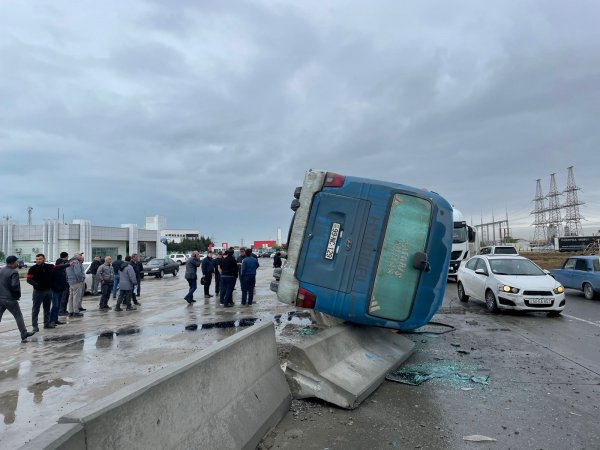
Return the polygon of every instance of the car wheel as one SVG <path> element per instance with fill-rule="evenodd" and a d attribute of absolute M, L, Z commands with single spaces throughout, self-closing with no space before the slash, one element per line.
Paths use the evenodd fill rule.
<path fill-rule="evenodd" d="M 592 285 L 588 283 L 584 283 L 583 288 L 584 295 L 587 300 L 592 300 L 594 297 L 594 291 Z"/>
<path fill-rule="evenodd" d="M 464 289 L 462 282 L 458 282 L 458 283 L 457 287 L 458 297 L 461 302 L 467 302 L 469 298 L 470 297 L 466 295 Z"/>
<path fill-rule="evenodd" d="M 562 311 L 551 311 L 547 313 L 548 317 L 559 317 L 561 315 Z"/>
<path fill-rule="evenodd" d="M 178 273 L 178 269 L 177 269 L 173 272 L 173 276 L 176 277 L 177 277 Z"/>
<path fill-rule="evenodd" d="M 159 278 L 163 278 L 164 274 L 164 271 L 162 270 L 160 270 L 158 277 Z"/>
<path fill-rule="evenodd" d="M 486 306 L 489 312 L 494 313 L 498 312 L 498 307 L 497 305 L 495 296 L 491 290 L 487 290 L 485 296 L 485 300 Z"/>

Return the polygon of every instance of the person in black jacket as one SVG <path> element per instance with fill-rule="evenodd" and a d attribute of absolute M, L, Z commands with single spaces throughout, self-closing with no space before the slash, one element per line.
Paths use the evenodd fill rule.
<path fill-rule="evenodd" d="M 67 308 L 69 293 L 69 286 L 66 275 L 66 270 L 64 271 L 58 271 L 57 276 L 62 276 L 64 281 L 65 288 L 60 299 L 58 316 L 68 316 Z M 55 265 L 61 265 L 69 262 L 68 252 L 61 252 L 60 258 L 56 260 Z"/>
<path fill-rule="evenodd" d="M 33 286 L 33 294 L 32 299 L 33 303 L 32 312 L 32 327 L 35 332 L 39 332 L 38 323 L 38 316 L 40 311 L 40 307 L 43 306 L 44 322 L 44 328 L 55 328 L 56 325 L 50 321 L 50 307 L 52 303 L 52 273 L 55 269 L 54 265 L 45 263 L 45 254 L 36 254 L 36 263 L 29 270 L 27 276 L 27 282 Z M 65 268 L 70 265 L 66 264 Z"/>
<path fill-rule="evenodd" d="M 98 290 L 98 280 L 96 276 L 98 268 L 103 263 L 100 258 L 100 256 L 95 256 L 90 266 L 90 271 L 92 275 L 91 295 L 99 295 Z"/>
<path fill-rule="evenodd" d="M 21 335 L 22 342 L 26 342 L 26 339 L 36 333 L 27 331 L 18 300 L 19 301 L 21 294 L 19 275 L 16 269 L 18 265 L 16 256 L 12 255 L 6 258 L 6 267 L 0 269 L 0 322 L 5 311 L 8 309 L 15 319 Z"/>
<path fill-rule="evenodd" d="M 223 252 L 219 251 L 217 255 L 213 260 L 213 264 L 215 279 L 215 295 L 219 296 L 220 290 L 220 270 L 219 268 L 221 263 L 223 259 Z"/>
<path fill-rule="evenodd" d="M 137 282 L 137 286 L 133 289 L 132 294 L 132 300 L 135 305 L 141 305 L 137 298 L 140 294 L 141 272 L 142 274 L 143 266 L 139 260 L 139 256 L 136 252 L 135 254 L 131 255 L 130 264 L 133 268 L 135 273 Z M 137 296 L 136 293 L 136 289 L 137 287 Z"/>
<path fill-rule="evenodd" d="M 273 259 L 273 267 L 276 268 L 281 268 L 282 264 L 281 252 L 277 251 Z"/>
<path fill-rule="evenodd" d="M 59 321 L 59 312 L 61 308 L 61 303 L 65 297 L 65 293 L 68 289 L 68 285 L 66 275 L 66 269 L 69 265 L 68 260 L 68 255 L 65 251 L 61 253 L 61 258 L 57 259 L 54 270 L 51 273 L 51 284 L 52 300 L 50 312 L 50 322 L 56 325 L 64 324 L 65 322 Z M 66 298 L 64 306 L 66 312 Z"/>
<path fill-rule="evenodd" d="M 206 257 L 202 260 L 201 264 L 201 268 L 204 279 L 204 298 L 211 298 L 212 296 L 209 292 L 210 284 L 211 286 L 212 276 L 214 272 L 214 268 L 212 256 L 212 251 L 209 250 Z"/>
<path fill-rule="evenodd" d="M 234 251 L 231 247 L 227 252 L 227 256 L 223 260 L 220 266 L 221 276 L 220 299 L 221 304 L 226 307 L 231 307 L 233 304 L 232 295 L 238 272 L 238 266 L 234 255 Z"/>

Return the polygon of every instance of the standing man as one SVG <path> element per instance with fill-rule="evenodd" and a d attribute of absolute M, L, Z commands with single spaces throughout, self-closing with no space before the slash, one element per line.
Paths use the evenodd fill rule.
<path fill-rule="evenodd" d="M 273 259 L 273 268 L 281 268 L 282 264 L 281 253 L 278 251 L 277 251 Z"/>
<path fill-rule="evenodd" d="M 74 257 L 69 262 L 69 266 L 66 270 L 67 280 L 69 284 L 69 297 L 67 306 L 67 310 L 69 314 L 69 317 L 81 317 L 84 315 L 80 312 L 85 310 L 82 306 L 82 302 L 85 279 L 85 273 L 82 265 L 83 259 L 83 253 L 79 252 L 74 254 Z"/>
<path fill-rule="evenodd" d="M 209 298 L 213 296 L 209 292 L 210 284 L 211 286 L 212 276 L 214 272 L 214 268 L 212 255 L 212 251 L 209 250 L 206 257 L 201 261 L 201 270 L 205 280 L 204 283 L 204 298 Z"/>
<path fill-rule="evenodd" d="M 119 276 L 120 280 L 120 290 L 115 311 L 122 311 L 121 304 L 125 304 L 127 311 L 135 310 L 138 309 L 131 305 L 132 294 L 137 282 L 135 271 L 130 263 L 131 259 L 131 256 L 127 256 L 121 267 Z"/>
<path fill-rule="evenodd" d="M 190 304 L 194 302 L 193 295 L 197 288 L 197 268 L 201 265 L 201 261 L 199 257 L 199 252 L 195 250 L 192 253 L 192 257 L 187 260 L 186 264 L 186 268 L 185 277 L 188 282 L 189 288 L 189 293 L 183 298 Z"/>
<path fill-rule="evenodd" d="M 96 278 L 98 268 L 103 264 L 102 263 L 99 256 L 95 256 L 90 266 L 90 271 L 92 275 L 92 279 L 91 294 L 92 296 L 98 295 L 98 281 L 97 276 Z"/>
<path fill-rule="evenodd" d="M 117 291 L 119 287 L 120 273 L 123 263 L 122 259 L 122 255 L 117 255 L 117 260 L 113 263 L 113 267 L 115 276 L 114 281 L 112 293 L 113 297 L 113 299 L 116 299 Z"/>
<path fill-rule="evenodd" d="M 52 272 L 54 265 L 45 263 L 45 254 L 36 254 L 36 263 L 29 269 L 27 277 L 27 282 L 33 286 L 33 294 L 32 299 L 33 303 L 32 312 L 32 323 L 33 331 L 39 332 L 38 321 L 38 316 L 40 311 L 40 307 L 43 306 L 44 322 L 44 328 L 55 328 L 55 324 L 50 322 L 50 309 L 52 301 L 52 294 L 51 290 L 52 284 Z"/>
<path fill-rule="evenodd" d="M 137 297 L 140 297 L 141 293 L 141 275 L 143 272 L 143 264 L 139 256 L 140 255 L 135 254 L 136 258 L 136 262 L 137 268 L 136 274 L 138 274 L 137 295 Z"/>
<path fill-rule="evenodd" d="M 259 266 L 260 266 L 257 258 L 252 257 L 251 249 L 246 249 L 246 256 L 243 260 L 241 265 L 240 278 L 242 293 L 241 305 L 246 305 L 246 300 L 248 300 L 248 305 L 252 305 L 253 303 L 254 290 L 256 282 L 256 272 Z"/>
<path fill-rule="evenodd" d="M 234 284 L 234 291 L 235 289 L 235 285 L 239 276 L 239 274 L 241 270 L 241 266 L 242 262 L 246 256 L 246 249 L 245 247 L 241 247 L 237 259 L 237 268 L 236 281 Z M 240 281 L 240 286 L 241 284 L 241 279 Z"/>
<path fill-rule="evenodd" d="M 58 259 L 51 274 L 51 282 L 52 300 L 50 314 L 50 322 L 56 325 L 64 324 L 65 322 L 59 321 L 59 313 L 62 301 L 65 295 L 65 292 L 68 288 L 66 274 L 66 270 L 69 266 L 68 260 L 64 259 Z"/>
<path fill-rule="evenodd" d="M 113 288 L 115 273 L 112 264 L 112 258 L 106 255 L 104 264 L 98 268 L 97 276 L 99 281 L 101 285 L 101 296 L 99 308 L 101 310 L 108 310 L 112 309 L 108 304 L 109 299 Z"/>
<path fill-rule="evenodd" d="M 22 342 L 26 342 L 27 338 L 35 334 L 35 332 L 28 332 L 23 318 L 19 303 L 18 302 L 21 296 L 20 284 L 18 271 L 16 269 L 18 265 L 16 256 L 12 255 L 6 258 L 6 266 L 0 269 L 0 322 L 5 311 L 8 310 L 13 316 L 20 331 Z"/>
<path fill-rule="evenodd" d="M 225 307 L 229 307 L 233 306 L 232 294 L 238 272 L 237 262 L 234 256 L 234 251 L 231 247 L 227 252 L 226 256 L 223 260 L 220 267 L 221 273 L 220 302 Z"/>
<path fill-rule="evenodd" d="M 136 277 L 136 282 L 137 294 L 139 297 L 141 278 L 141 270 L 143 270 L 143 266 L 139 260 L 139 254 L 133 254 L 130 258 L 129 264 L 133 269 L 135 273 Z M 132 300 L 135 305 L 142 305 L 138 302 L 135 288 L 132 292 Z"/>
<path fill-rule="evenodd" d="M 59 271 L 58 274 L 62 276 L 62 280 L 64 283 L 64 289 L 60 298 L 59 311 L 58 316 L 68 316 L 67 308 L 67 304 L 69 295 L 69 287 L 66 275 L 66 268 L 65 271 Z M 59 265 L 68 264 L 68 252 L 60 252 L 60 258 L 56 260 L 55 265 Z"/>
<path fill-rule="evenodd" d="M 219 297 L 220 287 L 220 270 L 219 268 L 221 263 L 223 259 L 223 255 L 222 251 L 219 251 L 216 258 L 213 261 L 213 266 L 215 278 L 215 295 Z"/>

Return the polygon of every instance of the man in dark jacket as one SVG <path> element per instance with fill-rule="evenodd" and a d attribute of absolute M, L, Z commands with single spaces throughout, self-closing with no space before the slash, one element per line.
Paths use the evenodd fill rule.
<path fill-rule="evenodd" d="M 67 258 L 68 254 L 64 252 L 60 254 L 62 255 L 56 262 L 54 269 L 51 273 L 52 283 L 51 281 L 52 300 L 50 312 L 50 322 L 56 325 L 64 324 L 65 322 L 59 321 L 59 312 L 61 307 L 61 303 L 65 297 L 65 292 L 68 288 L 66 273 L 66 269 L 69 265 Z M 66 308 L 66 302 L 64 306 Z"/>
<path fill-rule="evenodd" d="M 58 277 L 62 276 L 62 281 L 58 282 L 57 287 L 59 287 L 59 285 L 64 283 L 65 288 L 60 299 L 58 316 L 68 316 L 67 308 L 69 293 L 69 286 L 66 275 L 66 270 L 64 271 L 60 270 L 55 275 Z M 60 265 L 68 263 L 69 260 L 67 252 L 60 252 L 60 258 L 56 260 L 55 265 Z"/>
<path fill-rule="evenodd" d="M 213 259 L 213 264 L 215 279 L 215 295 L 219 296 L 220 288 L 220 270 L 219 268 L 221 263 L 223 259 L 223 255 L 222 251 L 219 251 L 216 258 Z"/>
<path fill-rule="evenodd" d="M 0 269 L 0 322 L 5 311 L 8 310 L 14 317 L 21 335 L 22 342 L 26 342 L 26 339 L 36 332 L 27 332 L 20 306 L 18 302 L 21 296 L 20 284 L 18 271 L 16 269 L 18 265 L 16 256 L 11 255 L 6 258 L 6 266 Z"/>
<path fill-rule="evenodd" d="M 102 262 L 99 256 L 95 256 L 90 266 L 90 271 L 92 275 L 91 295 L 98 295 L 98 280 L 96 276 L 98 268 L 102 265 Z"/>
<path fill-rule="evenodd" d="M 122 267 L 123 264 L 122 255 L 117 255 L 117 260 L 113 262 L 113 266 L 115 277 L 114 276 L 113 292 L 112 290 L 113 299 L 116 299 L 120 276 L 120 271 Z"/>
<path fill-rule="evenodd" d="M 281 252 L 277 251 L 273 259 L 273 267 L 276 268 L 281 268 L 282 264 Z"/>
<path fill-rule="evenodd" d="M 132 300 L 135 305 L 141 305 L 141 303 L 137 300 L 137 296 L 139 296 L 140 292 L 141 275 L 143 268 L 139 259 L 139 254 L 132 254 L 129 263 L 132 267 L 136 276 L 137 283 L 135 287 L 132 292 Z M 137 295 L 135 294 L 137 289 Z"/>
<path fill-rule="evenodd" d="M 232 294 L 238 272 L 238 267 L 237 262 L 234 256 L 234 249 L 229 249 L 226 256 L 223 260 L 220 267 L 221 273 L 220 301 L 223 306 L 228 307 L 233 306 Z"/>
<path fill-rule="evenodd" d="M 36 254 L 36 263 L 29 269 L 27 277 L 27 282 L 33 286 L 33 294 L 32 299 L 33 303 L 32 312 L 32 323 L 33 331 L 39 332 L 38 321 L 38 316 L 41 308 L 43 305 L 44 323 L 44 328 L 55 328 L 56 325 L 50 321 L 50 307 L 52 303 L 52 294 L 51 290 L 52 284 L 52 273 L 55 266 L 45 263 L 45 254 Z"/>
<path fill-rule="evenodd" d="M 201 265 L 201 269 L 204 279 L 204 298 L 211 298 L 212 296 L 209 292 L 210 284 L 211 286 L 212 276 L 214 272 L 214 268 L 212 255 L 212 251 L 208 251 L 207 256 L 202 260 Z"/>
<path fill-rule="evenodd" d="M 248 305 L 252 305 L 253 303 L 254 290 L 256 281 L 256 273 L 259 266 L 258 259 L 253 257 L 252 254 L 251 249 L 246 249 L 246 256 L 242 261 L 240 273 L 240 280 L 242 292 L 242 297 L 241 304 L 245 306 L 248 299 Z"/>
<path fill-rule="evenodd" d="M 194 302 L 193 295 L 197 288 L 197 269 L 201 264 L 198 251 L 193 251 L 192 256 L 186 263 L 186 268 L 185 277 L 188 282 L 189 288 L 189 293 L 183 298 L 190 304 Z"/>

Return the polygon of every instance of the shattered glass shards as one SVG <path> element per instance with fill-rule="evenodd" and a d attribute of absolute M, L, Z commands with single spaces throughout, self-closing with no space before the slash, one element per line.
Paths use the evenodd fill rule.
<path fill-rule="evenodd" d="M 472 383 L 484 385 L 489 385 L 489 369 L 482 368 L 479 366 L 460 363 L 449 363 L 435 362 L 433 363 L 422 363 L 403 366 L 387 375 L 387 380 L 415 386 L 419 385 L 426 381 L 446 384 L 456 388 L 460 388 Z"/>

